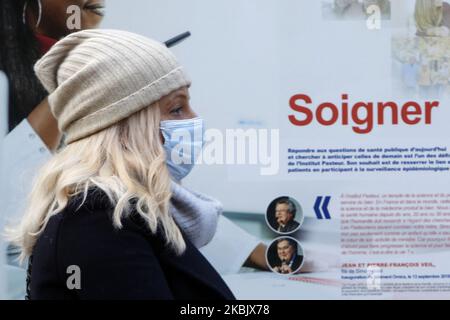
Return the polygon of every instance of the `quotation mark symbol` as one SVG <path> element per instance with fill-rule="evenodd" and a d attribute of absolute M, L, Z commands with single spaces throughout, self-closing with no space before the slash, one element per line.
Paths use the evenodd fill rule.
<path fill-rule="evenodd" d="M 314 210 L 317 217 L 317 219 L 321 220 L 324 219 L 331 220 L 331 216 L 328 210 L 328 206 L 331 199 L 330 195 L 325 197 L 320 196 L 315 200 Z"/>

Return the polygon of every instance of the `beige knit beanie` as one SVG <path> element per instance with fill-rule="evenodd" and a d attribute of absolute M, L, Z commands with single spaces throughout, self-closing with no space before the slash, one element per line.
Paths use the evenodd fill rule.
<path fill-rule="evenodd" d="M 35 73 L 49 93 L 49 102 L 51 110 L 58 122 L 59 129 L 66 134 L 66 143 L 69 144 L 98 132 L 124 119 L 157 101 L 173 91 L 190 85 L 190 80 L 171 52 L 162 44 L 139 35 L 123 31 L 98 29 L 81 31 L 70 35 L 59 41 L 35 65 Z"/>

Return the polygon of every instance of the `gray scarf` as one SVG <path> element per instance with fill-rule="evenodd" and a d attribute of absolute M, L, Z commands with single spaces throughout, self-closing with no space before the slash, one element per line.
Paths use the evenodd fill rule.
<path fill-rule="evenodd" d="M 195 191 L 189 190 L 177 183 L 172 181 L 171 189 L 172 195 L 169 211 L 178 225 L 183 231 L 188 238 L 197 248 L 201 248 L 210 242 L 215 234 L 219 217 L 223 210 L 222 204 L 217 200 L 213 198 Z"/>

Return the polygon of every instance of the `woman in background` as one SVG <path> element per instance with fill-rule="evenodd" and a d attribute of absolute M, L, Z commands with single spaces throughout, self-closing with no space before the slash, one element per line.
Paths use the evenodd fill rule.
<path fill-rule="evenodd" d="M 36 168 L 41 166 L 48 159 L 60 143 L 61 137 L 56 121 L 50 110 L 47 99 L 47 93 L 38 80 L 33 70 L 33 66 L 40 57 L 48 51 L 57 40 L 77 30 L 72 30 L 67 27 L 67 7 L 75 5 L 80 9 L 80 28 L 84 29 L 97 27 L 102 20 L 104 0 L 39 0 L 0 0 L 0 70 L 4 71 L 9 80 L 9 128 L 10 132 L 5 139 L 3 148 L 5 156 L 3 164 L 6 172 L 6 203 L 2 204 L 1 213 L 9 221 L 18 221 L 24 209 L 22 195 L 28 193 L 30 188 L 30 182 L 35 173 Z M 15 253 L 11 247 L 9 253 L 12 257 Z"/>
<path fill-rule="evenodd" d="M 415 20 L 417 28 L 417 36 L 425 36 L 448 37 L 450 34 L 450 4 L 444 1 L 440 0 L 416 0 L 415 9 Z"/>
<path fill-rule="evenodd" d="M 59 39 L 73 32 L 96 27 L 100 24 L 103 16 L 104 0 L 1 0 L 0 5 L 0 41 L 2 45 L 0 49 L 0 70 L 4 71 L 8 78 L 10 85 L 9 126 L 11 131 L 27 118 L 29 123 L 46 145 L 52 150 L 58 145 L 60 138 L 55 119 L 51 114 L 46 98 L 47 94 L 35 76 L 32 65 Z M 74 5 L 80 8 L 80 29 L 69 29 L 67 25 L 67 8 Z"/>

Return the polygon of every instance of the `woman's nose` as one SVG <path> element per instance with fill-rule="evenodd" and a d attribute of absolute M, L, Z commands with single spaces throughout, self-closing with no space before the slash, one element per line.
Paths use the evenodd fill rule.
<path fill-rule="evenodd" d="M 192 109 L 191 109 L 189 113 L 189 117 L 190 119 L 198 117 L 197 113 Z"/>

